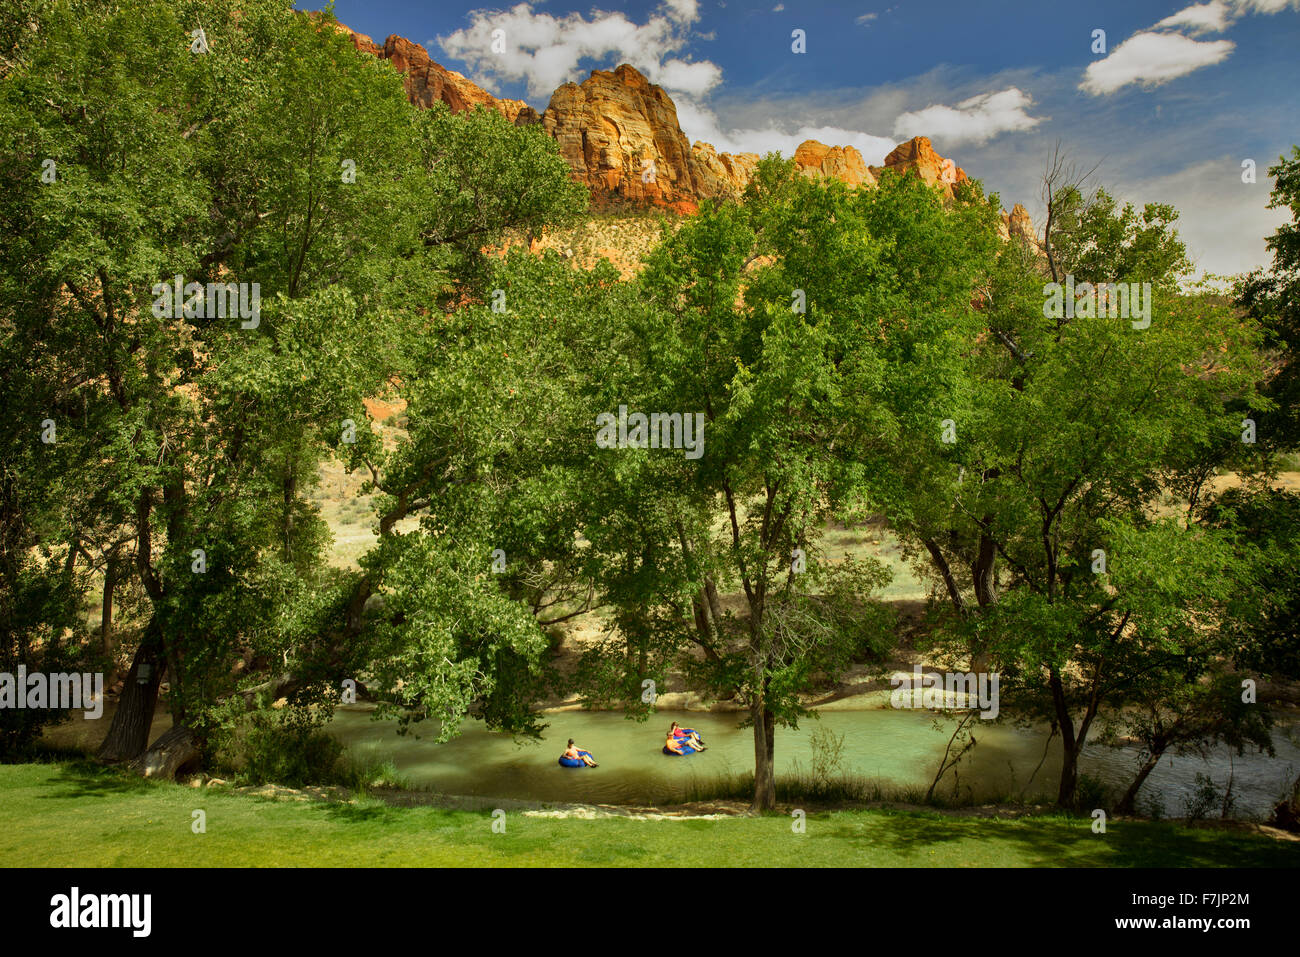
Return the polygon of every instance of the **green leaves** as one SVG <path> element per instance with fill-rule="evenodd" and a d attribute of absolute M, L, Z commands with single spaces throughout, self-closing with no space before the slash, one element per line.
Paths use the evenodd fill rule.
<path fill-rule="evenodd" d="M 483 543 L 417 534 L 402 537 L 384 547 L 385 599 L 381 615 L 376 616 L 372 636 L 375 673 L 382 688 L 393 689 L 393 699 L 380 709 L 398 714 L 404 727 L 412 720 L 437 719 L 437 740 L 446 741 L 457 733 L 462 717 L 474 710 L 492 729 L 534 734 L 542 730 L 530 706 L 545 680 L 541 657 L 549 646 L 527 606 L 506 596 L 492 579 Z"/>
<path fill-rule="evenodd" d="M 1072 273 L 1077 283 L 1090 282 L 1150 281 L 1170 287 L 1192 270 L 1184 246 L 1173 227 L 1179 216 L 1170 205 L 1149 203 L 1140 212 L 1131 204 L 1120 205 L 1106 190 L 1098 190 L 1092 197 L 1085 197 L 1078 188 L 1069 188 L 1057 201 L 1050 238 L 1060 276 Z"/>
<path fill-rule="evenodd" d="M 587 190 L 572 179 L 567 163 L 560 156 L 555 142 L 539 124 L 516 126 L 497 111 L 479 107 L 467 114 L 454 115 L 441 103 L 417 115 L 419 162 L 423 177 L 418 186 L 422 202 L 415 221 L 423 243 L 450 253 L 456 274 L 467 280 L 480 279 L 480 249 L 498 242 L 507 229 L 539 234 L 545 226 L 567 223 L 587 208 Z"/>

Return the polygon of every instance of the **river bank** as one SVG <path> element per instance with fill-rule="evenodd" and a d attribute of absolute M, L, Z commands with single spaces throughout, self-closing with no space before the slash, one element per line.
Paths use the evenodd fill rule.
<path fill-rule="evenodd" d="M 697 800 L 741 800 L 747 798 L 752 767 L 752 732 L 739 726 L 743 714 L 657 711 L 648 722 L 630 721 L 617 712 L 563 711 L 549 714 L 541 740 L 521 739 L 484 729 L 482 722 L 466 721 L 455 738 L 439 744 L 434 725 L 418 724 L 401 736 L 394 722 L 374 720 L 374 705 L 362 703 L 339 707 L 325 729 L 344 745 L 346 759 L 361 767 L 389 767 L 393 777 L 414 790 L 478 797 L 619 806 L 671 806 Z M 970 806 L 993 804 L 1031 805 L 1052 800 L 1060 763 L 1059 741 L 1041 728 L 1019 727 L 1010 721 L 976 723 L 976 746 L 938 783 L 930 800 L 925 800 L 947 748 L 954 720 L 939 713 L 887 707 L 869 710 L 825 708 L 819 718 L 777 731 L 778 794 L 842 795 L 858 806 L 874 800 Z M 1136 809 L 1148 817 L 1218 816 L 1231 786 L 1230 816 L 1265 820 L 1300 769 L 1300 724 L 1275 732 L 1276 756 L 1216 749 L 1207 757 L 1167 755 L 1150 775 Z M 1093 807 L 1108 807 L 1130 782 L 1140 763 L 1136 749 L 1093 743 L 1086 748 L 1081 762 Z M 93 752 L 111 719 L 112 703 L 98 722 L 77 719 L 48 731 L 43 740 L 51 747 Z M 660 750 L 664 728 L 672 719 L 700 730 L 711 748 L 687 759 L 665 757 Z M 556 759 L 570 736 L 596 755 L 600 769 L 563 769 Z M 158 712 L 150 737 L 157 737 L 171 725 L 169 715 Z"/>
<path fill-rule="evenodd" d="M 1237 826 L 1187 827 L 1168 822 L 1117 820 L 1102 834 L 1093 833 L 1089 818 L 961 814 L 894 809 L 810 810 L 799 820 L 793 814 L 640 817 L 621 808 L 579 815 L 566 808 L 449 808 L 430 803 L 404 806 L 369 795 L 324 798 L 148 781 L 78 762 L 0 766 L 0 864 L 17 867 L 238 867 L 706 866 L 711 867 L 1300 867 L 1300 842 L 1279 839 L 1258 829 Z M 203 811 L 203 830 L 195 831 L 195 811 Z"/>

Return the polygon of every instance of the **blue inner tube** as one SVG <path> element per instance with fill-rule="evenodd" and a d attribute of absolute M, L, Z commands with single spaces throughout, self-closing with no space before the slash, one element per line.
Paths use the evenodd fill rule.
<path fill-rule="evenodd" d="M 666 745 L 662 748 L 663 754 L 671 756 L 683 756 L 696 753 L 696 749 L 687 744 L 683 743 L 680 745 L 681 749 L 681 753 L 679 753 L 669 749 Z"/>
<path fill-rule="evenodd" d="M 588 767 L 581 758 L 569 758 L 562 756 L 557 760 L 560 765 L 567 768 L 577 768 Z M 586 755 L 590 757 L 590 752 L 584 751 L 578 751 L 579 755 Z"/>

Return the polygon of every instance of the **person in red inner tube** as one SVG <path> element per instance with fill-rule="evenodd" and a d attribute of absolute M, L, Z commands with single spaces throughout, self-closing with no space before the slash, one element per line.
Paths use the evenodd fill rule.
<path fill-rule="evenodd" d="M 670 732 L 671 737 L 680 741 L 684 740 L 688 744 L 697 751 L 702 751 L 706 749 L 696 732 L 692 731 L 689 732 L 674 721 L 671 725 Z"/>

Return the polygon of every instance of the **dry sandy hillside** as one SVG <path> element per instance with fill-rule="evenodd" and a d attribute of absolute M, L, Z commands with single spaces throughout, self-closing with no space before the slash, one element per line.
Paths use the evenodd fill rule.
<path fill-rule="evenodd" d="M 675 230 L 682 220 L 678 216 L 651 211 L 619 212 L 594 215 L 572 226 L 547 229 L 541 238 L 530 242 L 527 236 L 515 234 L 508 237 L 501 250 L 516 247 L 530 248 L 534 252 L 553 250 L 582 268 L 590 269 L 603 258 L 618 268 L 623 278 L 628 278 L 640 270 L 648 254 L 658 242 L 663 228 Z"/>

